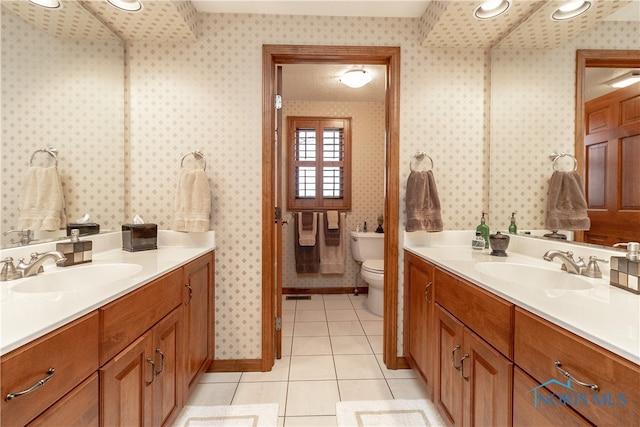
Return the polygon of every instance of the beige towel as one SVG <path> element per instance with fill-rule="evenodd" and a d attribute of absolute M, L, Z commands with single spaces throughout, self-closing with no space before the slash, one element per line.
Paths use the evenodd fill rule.
<path fill-rule="evenodd" d="M 34 166 L 29 168 L 21 185 L 19 207 L 20 212 L 18 226 L 22 230 L 27 229 L 31 230 L 54 231 L 66 226 L 63 191 L 60 177 L 56 166 L 42 167 Z"/>
<path fill-rule="evenodd" d="M 345 274 L 345 259 L 346 255 L 345 232 L 346 227 L 343 225 L 339 231 L 340 235 L 339 244 L 335 246 L 330 246 L 325 243 L 325 227 L 320 227 L 320 265 L 319 270 L 321 274 Z M 340 213 L 340 221 L 345 225 L 346 213 Z M 319 214 L 321 218 L 320 221 L 324 224 L 323 214 Z"/>
<path fill-rule="evenodd" d="M 298 222 L 298 229 L 299 239 L 298 241 L 300 246 L 316 246 L 317 224 L 318 223 L 317 218 L 318 214 L 314 212 L 312 220 L 312 226 L 311 230 L 304 230 L 302 223 L 304 221 L 300 220 Z M 300 217 L 302 217 L 302 213 L 299 213 Z"/>
<path fill-rule="evenodd" d="M 339 227 L 339 212 L 334 210 L 330 211 L 327 211 L 326 216 L 327 214 L 327 228 L 330 230 L 337 230 Z"/>
<path fill-rule="evenodd" d="M 563 171 L 554 171 L 549 183 L 546 225 L 547 229 L 552 231 L 559 230 L 590 230 L 590 221 L 587 211 L 587 205 L 581 179 L 578 173 L 574 171 L 569 172 Z"/>
<path fill-rule="evenodd" d="M 435 180 L 432 171 L 427 171 L 412 171 L 408 177 L 406 191 L 406 211 L 407 215 L 406 230 L 408 232 L 423 230 L 430 232 L 443 231 L 443 222 L 441 216 L 441 209 Z"/>
<path fill-rule="evenodd" d="M 210 230 L 211 194 L 208 179 L 203 169 L 182 169 L 177 186 L 174 202 L 175 212 L 171 228 L 176 231 L 189 232 L 204 232 Z"/>

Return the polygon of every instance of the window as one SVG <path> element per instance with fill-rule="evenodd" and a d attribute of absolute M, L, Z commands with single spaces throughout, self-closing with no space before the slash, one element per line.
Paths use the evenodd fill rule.
<path fill-rule="evenodd" d="M 350 118 L 288 117 L 288 147 L 289 151 L 288 174 L 288 210 L 319 209 L 351 210 L 351 141 Z"/>

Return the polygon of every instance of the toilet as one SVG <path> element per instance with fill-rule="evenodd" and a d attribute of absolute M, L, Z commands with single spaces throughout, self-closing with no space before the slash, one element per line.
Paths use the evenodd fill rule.
<path fill-rule="evenodd" d="M 360 271 L 362 279 L 369 285 L 367 304 L 368 309 L 373 313 L 379 316 L 383 316 L 384 308 L 383 299 L 384 291 L 384 233 L 360 232 L 352 231 L 350 234 L 350 244 L 352 257 L 356 262 L 361 263 L 361 267 Z"/>

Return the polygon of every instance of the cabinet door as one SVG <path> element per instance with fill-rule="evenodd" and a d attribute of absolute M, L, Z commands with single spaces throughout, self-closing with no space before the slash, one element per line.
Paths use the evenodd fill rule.
<path fill-rule="evenodd" d="M 169 425 L 177 415 L 182 404 L 183 388 L 181 376 L 184 371 L 182 315 L 182 307 L 178 307 L 154 326 L 153 331 L 155 346 L 154 350 L 155 376 L 153 387 L 154 404 L 153 406 L 154 426 Z"/>
<path fill-rule="evenodd" d="M 150 387 L 154 380 L 154 361 L 148 356 L 154 354 L 152 331 L 148 331 L 103 366 L 100 370 L 101 406 L 101 426 L 152 426 L 152 392 Z"/>
<path fill-rule="evenodd" d="M 464 326 L 456 319 L 436 303 L 434 317 L 435 321 L 434 330 L 436 337 L 436 354 L 434 378 L 434 402 L 445 420 L 451 425 L 456 426 L 462 425 L 462 378 L 460 374 Z"/>
<path fill-rule="evenodd" d="M 463 380 L 463 426 L 510 426 L 512 422 L 512 387 L 513 363 L 507 359 L 483 340 L 465 327 L 464 336 L 464 352 L 461 362 L 461 376 Z"/>
<path fill-rule="evenodd" d="M 213 314 L 214 310 L 213 303 L 214 297 L 213 293 L 214 261 L 212 252 L 186 265 L 184 269 L 185 275 L 185 290 L 184 299 L 186 338 L 186 380 L 187 398 L 191 393 L 201 373 L 205 372 L 213 356 L 213 349 L 214 323 Z"/>
<path fill-rule="evenodd" d="M 420 375 L 427 385 L 431 388 L 432 377 L 431 362 L 432 348 L 430 336 L 431 314 L 433 307 L 433 267 L 423 262 L 418 261 L 408 254 L 407 272 L 408 276 L 408 289 L 405 307 L 408 307 L 408 353 Z"/>

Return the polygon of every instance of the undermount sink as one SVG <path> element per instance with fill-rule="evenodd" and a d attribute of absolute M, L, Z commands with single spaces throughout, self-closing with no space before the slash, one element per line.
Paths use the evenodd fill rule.
<path fill-rule="evenodd" d="M 559 270 L 561 269 L 553 270 L 524 264 L 501 262 L 482 262 L 475 265 L 475 269 L 479 272 L 494 278 L 514 283 L 514 284 L 539 288 L 545 290 L 582 290 L 591 289 L 592 285 L 582 277 Z"/>
<path fill-rule="evenodd" d="M 125 263 L 112 263 L 108 264 L 93 264 L 65 268 L 59 267 L 55 271 L 34 276 L 23 279 L 22 283 L 17 284 L 11 288 L 11 291 L 19 293 L 47 293 L 56 292 L 60 293 L 69 292 L 85 289 L 89 291 L 103 285 L 110 284 L 134 275 L 143 270 L 141 265 Z"/>

